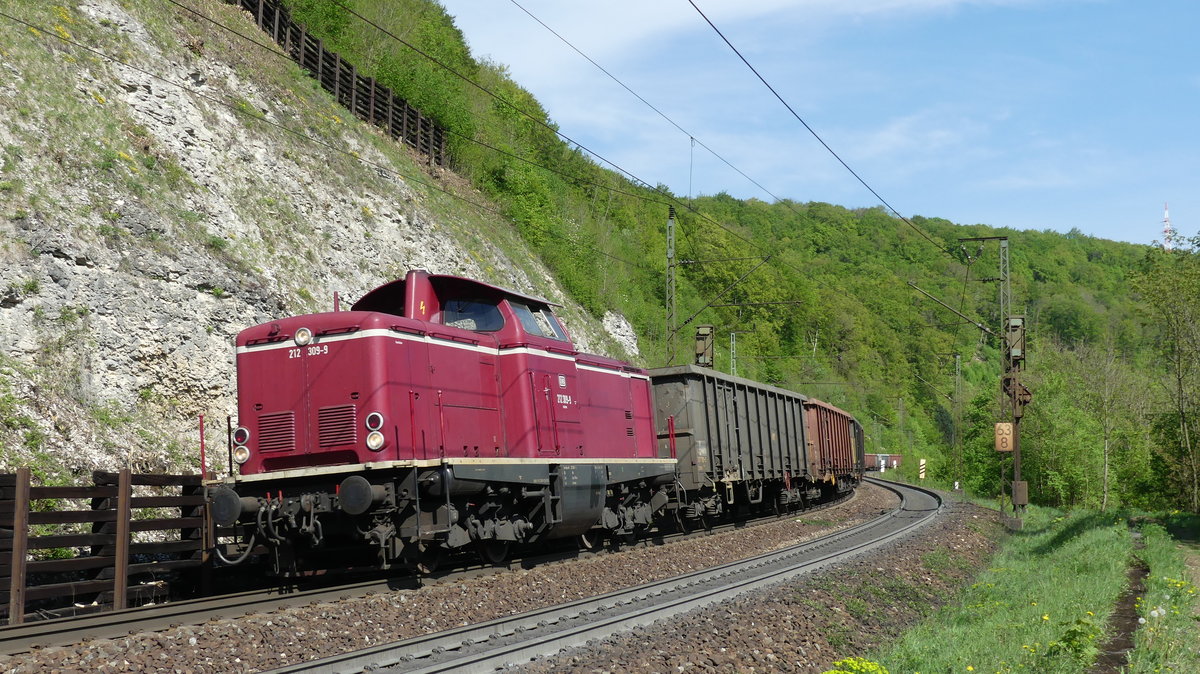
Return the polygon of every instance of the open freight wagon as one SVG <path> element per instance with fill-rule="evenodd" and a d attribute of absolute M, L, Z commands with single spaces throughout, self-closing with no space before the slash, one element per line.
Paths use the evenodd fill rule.
<path fill-rule="evenodd" d="M 680 517 L 694 519 L 717 516 L 731 508 L 767 504 L 779 511 L 809 503 L 853 488 L 863 472 L 862 426 L 849 414 L 831 405 L 795 392 L 692 365 L 651 370 L 660 456 L 677 456 Z"/>

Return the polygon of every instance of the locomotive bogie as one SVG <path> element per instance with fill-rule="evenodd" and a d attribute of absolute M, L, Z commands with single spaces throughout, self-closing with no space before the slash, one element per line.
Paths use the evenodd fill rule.
<path fill-rule="evenodd" d="M 484 557 L 493 561 L 506 546 L 585 534 L 597 526 L 611 534 L 630 534 L 651 525 L 655 513 L 667 500 L 664 486 L 674 468 L 670 463 L 622 467 L 612 483 L 609 467 L 599 463 L 531 464 L 446 464 L 439 467 L 399 467 L 361 472 L 361 466 L 346 467 L 346 472 L 269 482 L 274 491 L 261 497 L 245 496 L 259 480 L 241 484 L 241 494 L 225 484 L 210 489 L 214 520 L 219 527 L 242 527 L 270 549 L 275 572 L 284 575 L 302 572 L 307 561 L 330 558 L 332 552 L 353 548 L 374 550 L 374 557 L 364 562 L 385 569 L 400 561 L 411 566 L 428 565 L 429 558 L 470 545 L 483 546 Z"/>

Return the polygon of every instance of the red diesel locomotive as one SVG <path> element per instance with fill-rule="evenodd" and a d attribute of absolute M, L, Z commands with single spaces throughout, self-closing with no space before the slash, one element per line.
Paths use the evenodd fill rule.
<path fill-rule="evenodd" d="M 848 414 L 795 394 L 698 368 L 667 368 L 652 386 L 653 373 L 613 359 L 576 351 L 548 301 L 468 279 L 410 271 L 404 279 L 374 289 L 345 311 L 290 317 L 250 327 L 237 336 L 238 424 L 232 438 L 237 474 L 209 484 L 210 513 L 215 524 L 242 534 L 241 545 L 217 546 L 218 557 L 231 564 L 265 550 L 279 574 L 362 563 L 385 567 L 400 562 L 429 571 L 446 551 L 474 545 L 489 562 L 504 559 L 511 545 L 579 535 L 584 545 L 595 545 L 602 536 L 629 536 L 669 518 L 684 525 L 742 504 L 798 505 L 822 492 L 818 485 L 849 487 L 862 475 L 862 428 Z M 706 378 L 727 400 L 706 400 L 696 378 Z M 806 421 L 801 408 L 833 411 Z"/>

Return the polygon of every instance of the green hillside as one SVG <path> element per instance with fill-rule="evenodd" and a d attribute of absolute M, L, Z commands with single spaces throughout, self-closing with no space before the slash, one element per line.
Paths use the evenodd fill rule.
<path fill-rule="evenodd" d="M 721 193 L 688 201 L 661 187 L 650 189 L 605 168 L 555 135 L 555 126 L 534 97 L 509 78 L 503 65 L 474 59 L 449 15 L 432 0 L 345 3 L 362 17 L 349 14 L 332 0 L 291 0 L 293 12 L 329 45 L 433 116 L 452 133 L 452 168 L 498 204 L 575 298 L 597 317 L 610 309 L 624 314 L 637 328 L 646 366 L 667 364 L 664 308 L 667 206 L 678 209 L 678 258 L 733 261 L 679 265 L 678 320 L 693 319 L 677 333 L 677 362 L 687 357 L 695 324 L 716 325 L 717 368 L 729 370 L 729 333 L 738 331 L 738 374 L 801 390 L 846 408 L 864 421 L 870 451 L 900 452 L 910 474 L 924 457 L 934 478 L 995 494 L 1000 488 L 1000 455 L 992 450 L 992 424 L 1000 419 L 998 342 L 910 287 L 910 282 L 987 326 L 999 328 L 998 245 L 960 244 L 960 238 L 1005 236 L 1009 239 L 1013 308 L 1029 316 L 1029 354 L 1024 380 L 1035 393 L 1023 424 L 1024 473 L 1035 501 L 1056 505 L 1196 506 L 1196 452 L 1190 448 L 1190 425 L 1195 419 L 1196 370 L 1189 366 L 1197 342 L 1172 334 L 1163 319 L 1184 310 L 1164 306 L 1183 297 L 1166 291 L 1157 305 L 1138 293 L 1169 281 L 1168 267 L 1195 270 L 1195 255 L 1091 238 L 1075 230 L 1067 234 L 959 225 L 934 217 L 912 217 L 911 225 L 879 209 L 850 209 L 819 202 L 738 200 Z M 955 462 L 956 415 L 961 413 L 962 469 Z M 961 379 L 955 396 L 954 354 L 961 356 Z"/>

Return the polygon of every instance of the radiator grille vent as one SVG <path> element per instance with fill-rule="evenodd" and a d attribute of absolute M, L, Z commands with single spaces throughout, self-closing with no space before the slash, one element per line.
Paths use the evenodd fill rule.
<path fill-rule="evenodd" d="M 266 452 L 296 451 L 294 413 L 289 411 L 259 415 L 258 422 L 259 451 Z"/>
<path fill-rule="evenodd" d="M 625 410 L 624 412 L 626 421 L 627 420 L 632 420 L 633 418 L 633 414 L 631 410 Z"/>
<path fill-rule="evenodd" d="M 319 436 L 319 447 L 324 448 L 357 443 L 357 430 L 356 407 L 352 405 L 337 406 L 320 408 L 318 414 Z"/>
<path fill-rule="evenodd" d="M 634 430 L 632 427 L 628 427 L 627 426 L 626 431 L 628 437 L 633 437 L 634 435 Z"/>

